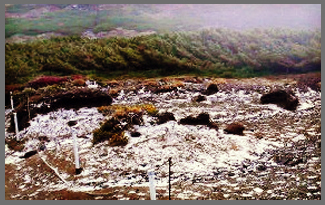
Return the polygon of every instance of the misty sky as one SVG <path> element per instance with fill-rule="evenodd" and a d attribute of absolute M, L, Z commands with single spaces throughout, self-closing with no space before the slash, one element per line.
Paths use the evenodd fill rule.
<path fill-rule="evenodd" d="M 175 8 L 174 12 L 180 9 L 184 9 L 195 12 L 195 13 L 200 15 L 204 19 L 204 23 L 206 26 L 221 27 L 236 28 L 238 29 L 256 27 L 262 28 L 267 27 L 279 27 L 302 28 L 321 28 L 321 5 L 313 4 L 315 5 L 299 4 L 261 4 L 257 5 L 251 4 L 235 4 L 231 5 L 221 4 L 214 4 L 210 5 L 179 5 L 179 8 L 172 6 L 169 7 Z M 167 5 L 166 8 L 168 10 Z"/>
<path fill-rule="evenodd" d="M 180 27 L 185 27 L 194 24 L 200 27 L 224 27 L 234 29 L 261 28 L 278 27 L 305 29 L 321 28 L 321 4 L 99 4 L 100 10 L 121 11 L 121 16 L 122 18 L 125 11 L 135 11 L 136 15 L 133 16 L 134 19 L 142 17 L 143 18 L 153 20 L 157 19 L 157 22 L 162 19 L 169 21 L 174 19 L 177 20 L 182 19 L 185 24 Z"/>

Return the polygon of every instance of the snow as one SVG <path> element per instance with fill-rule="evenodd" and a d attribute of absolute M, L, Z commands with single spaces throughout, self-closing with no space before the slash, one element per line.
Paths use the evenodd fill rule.
<path fill-rule="evenodd" d="M 252 161 L 257 160 L 266 149 L 275 149 L 284 146 L 283 142 L 266 138 L 258 139 L 254 136 L 254 132 L 245 131 L 245 136 L 225 134 L 221 128 L 217 131 L 202 125 L 196 126 L 178 124 L 175 120 L 159 125 L 150 125 L 154 117 L 143 115 L 144 124 L 133 128 L 142 135 L 137 138 L 132 138 L 129 132 L 125 132 L 129 139 L 129 143 L 124 147 L 109 147 L 106 142 L 92 146 L 92 131 L 100 126 L 100 122 L 106 118 L 95 108 L 82 108 L 76 111 L 62 109 L 43 115 L 38 115 L 30 121 L 30 126 L 18 134 L 19 137 L 28 139 L 24 152 L 36 149 L 39 143 L 37 136 L 48 136 L 51 141 L 46 144 L 47 151 L 53 151 L 60 155 L 64 154 L 63 150 L 73 150 L 73 140 L 71 134 L 71 128 L 66 124 L 71 120 L 76 120 L 77 124 L 73 127 L 78 137 L 85 134 L 86 138 L 77 138 L 79 153 L 80 157 L 83 161 L 82 166 L 83 170 L 77 179 L 72 179 L 72 190 L 85 191 L 100 189 L 96 184 L 109 187 L 129 185 L 138 185 L 149 186 L 149 182 L 144 179 L 148 170 L 154 170 L 156 174 L 156 186 L 168 186 L 168 158 L 172 158 L 173 184 L 180 180 L 179 173 L 191 178 L 196 175 L 207 175 L 214 172 L 219 168 L 225 168 L 229 170 L 235 170 L 235 166 L 247 160 Z M 113 104 L 136 104 L 149 97 L 156 99 L 155 106 L 159 108 L 160 112 L 168 111 L 173 113 L 177 121 L 182 118 L 191 114 L 198 114 L 206 110 L 212 119 L 220 123 L 227 123 L 236 120 L 248 120 L 261 119 L 279 114 L 286 114 L 291 115 L 292 113 L 275 105 L 262 105 L 253 103 L 254 98 L 259 97 L 258 93 L 247 94 L 243 91 L 227 93 L 221 91 L 213 95 L 207 97 L 207 102 L 199 103 L 199 106 L 192 106 L 188 105 L 193 94 L 187 91 L 177 99 L 172 99 L 169 92 L 157 95 L 140 90 L 138 95 L 128 95 L 122 90 L 117 98 L 113 100 Z M 302 99 L 302 103 L 298 108 L 297 112 L 311 108 L 316 105 L 311 99 L 320 97 L 320 93 L 310 91 L 310 93 L 297 93 Z M 19 164 L 24 160 L 19 158 L 23 153 L 10 151 L 5 145 L 5 164 Z M 262 108 L 258 113 L 246 113 L 225 103 L 230 99 L 237 103 L 247 105 L 251 108 Z M 289 132 L 279 137 L 289 138 L 295 142 L 306 139 L 304 135 Z M 64 184 L 54 184 L 43 188 L 52 190 L 66 188 Z M 254 192 L 261 194 L 263 190 L 255 187 Z M 30 175 L 25 175 L 25 181 L 30 183 Z M 63 172 L 62 177 L 66 179 L 70 176 Z M 241 195 L 251 197 L 251 193 Z M 179 105 L 187 104 L 182 109 Z M 186 198 L 190 193 L 183 193 Z M 204 107 L 208 103 L 208 108 Z M 220 180 L 220 184 L 225 183 Z"/>

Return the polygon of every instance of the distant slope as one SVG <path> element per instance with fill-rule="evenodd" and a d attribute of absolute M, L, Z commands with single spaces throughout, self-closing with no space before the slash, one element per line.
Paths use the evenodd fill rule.
<path fill-rule="evenodd" d="M 321 10 L 320 5 L 255 5 L 251 4 L 245 5 L 236 4 L 238 5 L 216 4 L 204 5 L 196 4 L 194 5 L 188 4 L 99 4 L 14 4 L 6 6 L 6 38 L 16 34 L 22 34 L 35 35 L 48 32 L 60 32 L 66 35 L 74 35 L 79 34 L 90 28 L 96 33 L 122 27 L 125 29 L 134 29 L 138 31 L 149 30 L 153 30 L 158 32 L 177 31 L 185 31 L 196 30 L 208 27 L 221 28 L 242 29 L 261 28 L 278 27 L 308 29 L 321 28 Z"/>
<path fill-rule="evenodd" d="M 21 44 L 7 43 L 5 49 L 5 63 L 6 85 L 26 82 L 34 76 L 43 74 L 54 75 L 89 74 L 110 77 L 125 75 L 134 76 L 157 76 L 183 74 L 212 75 L 222 77 L 251 77 L 269 74 L 299 73 L 321 70 L 321 32 L 283 29 L 257 29 L 241 32 L 228 29 L 206 29 L 201 31 L 169 33 L 127 38 L 89 39 L 76 36 L 68 37 L 59 37 L 46 40 L 34 41 L 30 43 Z"/>

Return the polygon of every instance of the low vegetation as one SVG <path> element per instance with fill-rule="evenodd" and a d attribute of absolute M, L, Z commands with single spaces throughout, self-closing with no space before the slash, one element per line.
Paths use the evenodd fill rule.
<path fill-rule="evenodd" d="M 88 39 L 77 36 L 61 37 L 53 37 L 47 40 L 42 40 L 25 43 L 5 43 L 5 80 L 7 85 L 23 84 L 41 75 L 53 75 L 57 76 L 78 75 L 99 76 L 110 79 L 128 77 L 152 77 L 189 74 L 194 75 L 207 75 L 226 78 L 239 77 L 251 77 L 275 74 L 301 73 L 321 70 L 321 31 L 309 31 L 281 29 L 256 29 L 242 32 L 224 29 L 208 29 L 200 31 L 168 33 L 129 38 L 122 38 L 116 37 L 105 39 Z"/>
<path fill-rule="evenodd" d="M 138 105 L 126 106 L 120 105 L 102 106 L 98 108 L 98 111 L 102 113 L 107 116 L 111 116 L 112 117 L 102 123 L 100 128 L 93 131 L 93 145 L 101 142 L 108 141 L 110 146 L 125 146 L 128 142 L 128 137 L 126 136 L 124 131 L 129 129 L 133 127 L 133 125 L 139 125 L 143 122 L 142 117 L 143 114 L 156 115 L 158 112 L 157 108 L 153 105 L 149 104 L 142 104 Z"/>

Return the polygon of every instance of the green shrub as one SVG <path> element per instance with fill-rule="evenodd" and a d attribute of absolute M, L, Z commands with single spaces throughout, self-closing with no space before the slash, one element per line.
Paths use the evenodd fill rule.
<path fill-rule="evenodd" d="M 128 137 L 126 137 L 124 132 L 120 132 L 114 133 L 115 132 L 104 131 L 101 129 L 95 129 L 93 133 L 93 144 L 97 144 L 106 141 L 108 141 L 110 146 L 125 146 L 128 142 Z"/>
<path fill-rule="evenodd" d="M 112 118 L 108 120 L 106 120 L 103 124 L 102 123 L 100 128 L 93 131 L 93 144 L 97 144 L 105 141 L 109 141 L 109 145 L 112 146 L 123 146 L 127 144 L 128 140 L 124 135 L 123 129 L 120 124 L 119 120 L 116 118 Z"/>
<path fill-rule="evenodd" d="M 106 131 L 101 130 L 103 129 L 97 129 L 93 131 L 93 144 L 97 144 L 108 140 L 112 137 L 113 133 Z"/>

